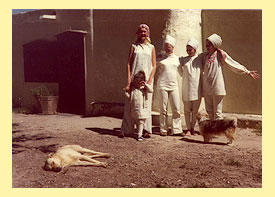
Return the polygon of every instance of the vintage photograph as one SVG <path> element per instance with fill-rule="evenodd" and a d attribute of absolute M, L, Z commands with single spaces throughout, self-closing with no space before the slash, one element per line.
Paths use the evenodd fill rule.
<path fill-rule="evenodd" d="M 24 9 L 12 9 L 12 188 L 262 188 L 262 9 Z"/>

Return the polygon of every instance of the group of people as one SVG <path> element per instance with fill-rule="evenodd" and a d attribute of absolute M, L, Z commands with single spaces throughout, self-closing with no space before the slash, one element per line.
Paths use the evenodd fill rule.
<path fill-rule="evenodd" d="M 137 30 L 137 41 L 130 47 L 127 69 L 127 84 L 125 88 L 125 105 L 123 119 L 119 137 L 123 137 L 134 133 L 135 125 L 138 131 L 138 135 L 137 140 L 141 142 L 143 138 L 148 138 L 152 132 L 152 119 L 151 112 L 154 76 L 158 65 L 159 75 L 157 83 L 157 89 L 159 96 L 160 118 L 160 134 L 165 137 L 168 133 L 167 116 L 167 111 L 168 101 L 170 101 L 172 112 L 172 116 L 171 135 L 196 135 L 194 129 L 196 122 L 196 117 L 201 101 L 201 97 L 204 96 L 206 110 L 209 116 L 210 120 L 222 119 L 222 105 L 224 97 L 226 94 L 224 80 L 222 72 L 222 68 L 225 64 L 233 71 L 240 74 L 246 74 L 250 76 L 254 79 L 258 79 L 261 76 L 255 71 L 250 71 L 245 67 L 234 60 L 225 52 L 219 48 L 222 44 L 222 40 L 220 36 L 216 34 L 209 36 L 206 40 L 206 46 L 207 52 L 198 54 L 197 51 L 199 44 L 197 40 L 193 39 L 188 40 L 186 47 L 187 56 L 178 58 L 174 53 L 174 49 L 176 42 L 175 38 L 169 35 L 166 36 L 163 47 L 165 54 L 157 57 L 154 45 L 151 44 L 149 27 L 145 24 L 140 24 Z M 177 76 L 179 71 L 182 78 L 182 98 L 184 106 L 184 115 L 187 128 L 187 132 L 183 133 L 181 120 L 180 107 L 180 100 Z"/>

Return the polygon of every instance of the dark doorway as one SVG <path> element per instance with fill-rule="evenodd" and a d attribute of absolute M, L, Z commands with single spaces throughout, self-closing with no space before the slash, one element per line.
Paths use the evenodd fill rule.
<path fill-rule="evenodd" d="M 77 31 L 67 31 L 57 35 L 55 39 L 47 40 L 38 40 L 28 43 L 23 46 L 24 56 L 24 72 L 25 82 L 54 83 L 59 83 L 59 97 L 58 112 L 67 113 L 85 115 L 86 111 L 85 96 L 85 55 L 84 46 L 85 38 L 84 40 L 85 33 Z"/>
<path fill-rule="evenodd" d="M 85 115 L 85 67 L 84 34 L 79 32 L 72 31 L 68 31 L 57 35 L 57 40 L 59 47 L 58 67 L 59 69 L 58 75 L 59 83 L 59 111 L 61 112 L 78 114 Z"/>

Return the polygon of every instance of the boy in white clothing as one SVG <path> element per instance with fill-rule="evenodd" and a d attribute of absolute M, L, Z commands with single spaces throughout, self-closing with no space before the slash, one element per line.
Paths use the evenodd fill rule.
<path fill-rule="evenodd" d="M 165 55 L 158 59 L 159 75 L 157 86 L 158 91 L 159 95 L 160 113 L 160 134 L 163 136 L 167 136 L 168 127 L 167 124 L 167 112 L 168 100 L 170 100 L 171 107 L 172 111 L 172 120 L 171 135 L 183 135 L 181 122 L 180 105 L 179 93 L 177 80 L 178 68 L 180 64 L 179 59 L 173 52 L 174 46 L 175 48 L 176 39 L 168 35 L 167 34 L 164 44 Z"/>
<path fill-rule="evenodd" d="M 149 116 L 148 109 L 149 106 L 148 101 L 148 92 L 152 93 L 153 92 L 153 88 L 145 82 L 146 82 L 145 76 L 145 72 L 141 70 L 137 73 L 134 76 L 133 82 L 131 83 L 130 90 L 130 94 L 129 92 L 125 92 L 126 95 L 129 100 L 130 98 L 130 114 L 134 121 L 133 123 L 137 125 L 136 126 L 138 131 L 138 136 L 137 140 L 142 142 L 142 135 L 146 118 L 150 117 Z"/>
<path fill-rule="evenodd" d="M 223 119 L 222 110 L 222 105 L 224 97 L 226 94 L 224 79 L 222 69 L 223 65 L 227 66 L 231 70 L 236 73 L 241 74 L 246 74 L 256 80 L 261 76 L 255 71 L 250 71 L 244 66 L 240 64 L 234 60 L 225 52 L 218 48 L 222 45 L 222 40 L 220 36 L 216 34 L 213 34 L 206 39 L 206 47 L 207 51 L 204 55 L 203 62 L 203 90 L 205 102 L 206 110 L 211 120 Z"/>
<path fill-rule="evenodd" d="M 202 65 L 202 55 L 197 55 L 196 51 L 199 45 L 198 41 L 194 39 L 190 39 L 186 45 L 186 51 L 188 56 L 180 58 L 180 69 L 182 76 L 182 97 L 184 105 L 184 111 L 185 119 L 187 127 L 187 131 L 186 135 L 191 135 L 189 134 L 196 135 L 194 129 L 196 122 L 196 115 L 198 111 L 201 101 L 201 79 L 202 71 L 201 73 Z"/>

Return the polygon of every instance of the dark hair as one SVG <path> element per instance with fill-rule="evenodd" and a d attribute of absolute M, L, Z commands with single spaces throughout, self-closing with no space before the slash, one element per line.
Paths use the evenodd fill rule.
<path fill-rule="evenodd" d="M 145 72 L 142 70 L 140 71 L 134 75 L 134 82 L 135 80 L 142 81 L 146 81 Z"/>
<path fill-rule="evenodd" d="M 139 83 L 139 82 L 144 81 L 146 81 L 145 72 L 142 70 L 140 71 L 134 75 L 133 81 L 132 81 L 130 86 L 132 90 L 135 86 L 134 84 L 135 82 L 135 81 Z"/>

